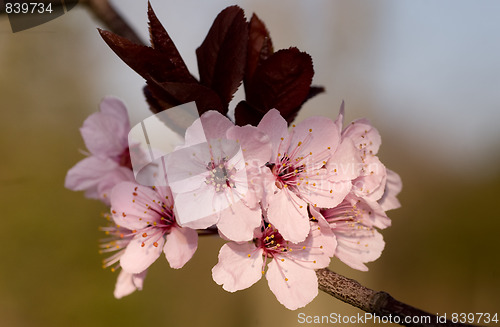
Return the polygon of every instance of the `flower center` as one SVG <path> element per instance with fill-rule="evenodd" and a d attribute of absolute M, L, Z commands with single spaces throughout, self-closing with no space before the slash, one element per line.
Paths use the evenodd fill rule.
<path fill-rule="evenodd" d="M 146 221 L 147 226 L 140 229 L 130 231 L 132 235 L 141 235 L 143 239 L 142 247 L 144 247 L 146 241 L 153 241 L 153 246 L 158 247 L 158 241 L 166 234 L 170 233 L 170 230 L 177 225 L 174 213 L 172 210 L 174 206 L 168 206 L 164 201 L 153 199 L 145 194 L 136 186 L 132 192 L 133 198 L 132 202 L 139 206 L 139 208 L 143 209 L 145 214 L 149 211 L 153 213 L 150 217 L 153 218 L 149 221 Z M 126 217 L 126 213 L 122 212 L 123 217 Z M 152 189 L 156 189 L 154 185 Z M 139 218 L 139 220 L 143 220 L 143 218 Z M 113 215 L 115 213 L 113 209 Z"/>
<path fill-rule="evenodd" d="M 126 167 L 132 170 L 133 169 L 131 159 L 129 147 L 127 147 L 119 156 L 118 161 L 120 166 Z"/>
<path fill-rule="evenodd" d="M 284 187 L 295 187 L 300 185 L 299 178 L 300 174 L 305 171 L 305 164 L 294 166 L 291 162 L 289 157 L 285 154 L 284 156 L 280 158 L 278 164 L 266 164 L 271 170 L 276 179 L 276 186 L 281 189 Z"/>
<path fill-rule="evenodd" d="M 236 169 L 227 166 L 227 158 L 222 158 L 217 165 L 213 160 L 207 166 L 208 171 L 209 169 L 210 175 L 206 179 L 206 183 L 214 186 L 217 193 L 218 192 L 222 192 L 228 188 L 234 188 L 235 184 L 232 179 Z"/>
<path fill-rule="evenodd" d="M 285 240 L 281 234 L 270 224 L 264 221 L 261 227 L 261 234 L 259 237 L 252 239 L 257 249 L 262 249 L 264 258 L 262 268 L 262 274 L 265 274 L 265 269 L 267 265 L 268 257 L 276 262 L 284 280 L 288 281 L 286 275 L 286 271 L 282 270 L 280 264 L 286 260 L 292 260 L 295 262 L 300 263 L 315 264 L 317 260 L 306 260 L 294 254 L 301 251 L 310 251 L 314 249 L 317 250 L 322 251 L 323 247 L 322 245 L 315 247 L 307 247 L 302 244 L 295 244 Z M 247 257 L 251 257 L 250 253 Z M 319 231 L 318 227 L 317 231 Z"/>
<path fill-rule="evenodd" d="M 269 223 L 265 223 L 261 228 L 262 233 L 260 237 L 253 240 L 253 241 L 258 248 L 263 248 L 265 257 L 274 257 L 275 254 L 286 252 L 288 251 L 288 242 L 284 240 L 281 234 Z"/>

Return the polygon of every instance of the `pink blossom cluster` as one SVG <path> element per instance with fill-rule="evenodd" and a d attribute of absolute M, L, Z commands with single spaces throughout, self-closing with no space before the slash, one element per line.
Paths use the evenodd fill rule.
<path fill-rule="evenodd" d="M 277 110 L 268 111 L 258 125 L 237 126 L 217 111 L 207 111 L 186 130 L 184 144 L 165 157 L 165 178 L 168 186 L 150 187 L 136 184 L 129 166 L 121 164 L 124 151 L 128 149 L 125 139 L 129 123 L 123 104 L 114 98 L 106 98 L 101 104 L 101 112 L 88 117 L 81 132 L 90 154 L 67 173 L 66 186 L 74 190 L 85 190 L 90 197 L 99 198 L 111 206 L 109 216 L 113 224 L 103 229 L 109 237 L 102 242 L 102 252 L 113 252 L 103 265 L 121 269 L 115 289 L 115 296 L 119 298 L 141 289 L 148 267 L 163 254 L 172 268 L 181 268 L 190 260 L 197 248 L 199 234 L 218 233 L 226 242 L 220 250 L 217 264 L 211 269 L 214 281 L 230 292 L 246 289 L 265 276 L 270 288 L 280 303 L 292 310 L 305 306 L 315 298 L 318 292 L 318 283 L 315 270 L 327 267 L 334 256 L 354 269 L 368 270 L 365 263 L 378 259 L 385 245 L 379 230 L 390 226 L 391 222 L 385 212 L 400 206 L 396 197 L 402 186 L 399 176 L 385 167 L 376 156 L 382 141 L 378 132 L 366 119 L 355 120 L 343 128 L 343 105 L 335 121 L 325 117 L 312 117 L 290 127 Z"/>

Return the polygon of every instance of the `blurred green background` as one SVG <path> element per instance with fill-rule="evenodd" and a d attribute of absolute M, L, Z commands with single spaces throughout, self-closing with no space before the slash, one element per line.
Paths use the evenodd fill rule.
<path fill-rule="evenodd" d="M 387 291 L 397 299 L 434 313 L 498 312 L 500 302 L 499 223 L 500 169 L 499 95 L 500 77 L 500 24 L 496 18 L 500 3 L 493 1 L 369 1 L 231 1 L 186 1 L 182 4 L 158 0 L 151 2 L 194 73 L 196 69 L 194 50 L 201 42 L 218 12 L 234 2 L 244 8 L 248 17 L 255 11 L 267 25 L 277 49 L 294 45 L 312 55 L 316 69 L 315 84 L 324 85 L 328 92 L 307 103 L 298 119 L 317 114 L 335 117 L 342 100 L 346 100 L 347 120 L 367 116 L 381 132 L 383 143 L 379 158 L 387 165 L 403 178 L 402 208 L 389 213 L 394 225 L 383 232 L 386 247 L 380 260 L 369 264 L 370 272 L 356 272 L 335 259 L 329 267 L 374 289 Z M 94 29 L 101 25 L 82 8 L 77 8 L 62 17 L 39 27 L 13 34 L 6 17 L 0 17 L 0 222 L 0 326 L 250 326 L 272 325 L 299 326 L 297 315 L 355 314 L 360 311 L 322 293 L 307 307 L 291 312 L 279 304 L 263 280 L 247 290 L 229 294 L 210 279 L 222 240 L 203 237 L 192 260 L 182 270 L 171 270 L 165 260 L 158 260 L 150 269 L 143 290 L 118 301 L 112 295 L 117 274 L 101 268 L 102 255 L 98 255 L 99 226 L 104 225 L 106 206 L 63 188 L 66 171 L 84 156 L 78 151 L 85 148 L 78 131 L 85 118 L 96 110 L 101 98 L 110 93 L 123 99 L 129 106 L 133 125 L 150 115 L 141 93 L 142 80 L 110 51 Z M 113 2 L 143 37 L 147 38 L 146 1 L 126 0 Z"/>

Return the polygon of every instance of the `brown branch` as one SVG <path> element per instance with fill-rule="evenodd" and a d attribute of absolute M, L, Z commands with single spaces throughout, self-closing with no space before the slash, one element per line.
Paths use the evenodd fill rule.
<path fill-rule="evenodd" d="M 469 327 L 474 326 L 460 323 L 454 323 L 449 320 L 443 321 L 439 321 L 437 316 L 413 307 L 395 299 L 387 293 L 380 291 L 378 292 L 363 286 L 356 281 L 343 276 L 324 268 L 316 271 L 320 290 L 360 309 L 366 312 L 382 317 L 392 317 L 392 322 L 396 322 L 398 318 L 401 325 L 416 327 L 454 326 L 459 327 Z M 411 322 L 419 320 L 418 324 Z"/>

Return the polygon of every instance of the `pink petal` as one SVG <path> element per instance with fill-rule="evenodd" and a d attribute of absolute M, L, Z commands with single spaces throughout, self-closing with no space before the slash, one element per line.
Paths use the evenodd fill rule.
<path fill-rule="evenodd" d="M 351 180 L 334 182 L 330 181 L 328 175 L 327 170 L 322 168 L 312 172 L 306 183 L 302 182 L 299 188 L 299 193 L 304 200 L 314 206 L 329 208 L 336 206 L 343 201 L 346 196 L 352 189 L 352 185 Z"/>
<path fill-rule="evenodd" d="M 292 260 L 302 267 L 310 269 L 320 269 L 328 266 L 330 262 L 330 258 L 333 257 L 337 244 L 335 236 L 331 230 L 330 226 L 325 221 L 326 225 L 325 228 L 320 228 L 318 222 L 311 222 L 311 231 L 306 240 L 297 244 L 292 246 L 293 251 L 291 253 L 287 253 L 288 260 Z"/>
<path fill-rule="evenodd" d="M 198 235 L 196 231 L 192 229 L 175 227 L 170 230 L 170 233 L 166 237 L 166 242 L 163 250 L 165 254 L 167 260 L 172 268 L 177 269 L 181 268 L 191 259 L 197 248 L 198 240 Z"/>
<path fill-rule="evenodd" d="M 91 115 L 85 120 L 80 130 L 81 133 L 88 150 L 95 155 L 107 157 L 118 157 L 128 146 L 128 133 L 130 130 L 130 126 L 127 114 L 126 108 L 120 100 L 113 98 L 105 98 L 101 104 L 104 111 L 98 112 Z"/>
<path fill-rule="evenodd" d="M 248 187 L 247 192 L 243 194 L 242 199 L 246 205 L 253 209 L 266 205 L 265 197 L 266 197 L 264 184 L 274 183 L 274 177 L 271 172 L 267 167 L 249 167 L 246 172 L 247 174 L 247 179 Z"/>
<path fill-rule="evenodd" d="M 104 176 L 98 184 L 97 187 L 97 191 L 102 201 L 109 205 L 110 203 L 110 197 L 112 189 L 118 184 L 122 182 L 127 181 L 134 182 L 135 180 L 133 172 L 129 168 L 120 166 L 115 169 Z"/>
<path fill-rule="evenodd" d="M 212 270 L 212 275 L 214 280 L 218 285 L 222 285 L 224 290 L 232 292 L 248 288 L 259 280 L 262 276 L 263 259 L 262 255 L 263 249 L 258 249 L 251 243 L 247 242 L 240 244 L 234 242 L 230 242 L 222 246 L 218 256 L 219 260 Z"/>
<path fill-rule="evenodd" d="M 402 206 L 397 198 L 397 195 L 401 192 L 402 188 L 402 180 L 398 174 L 391 170 L 387 169 L 387 180 L 384 194 L 383 195 L 378 202 L 381 205 L 382 209 L 386 211 L 398 208 Z"/>
<path fill-rule="evenodd" d="M 206 165 L 211 159 L 208 145 L 205 143 L 179 149 L 178 149 L 168 155 L 166 161 L 165 161 L 168 183 L 174 194 L 179 193 L 183 193 L 193 191 L 198 189 L 202 186 L 206 185 L 206 178 L 210 175 Z"/>
<path fill-rule="evenodd" d="M 153 200 L 157 201 L 161 201 L 157 193 L 151 188 L 129 182 L 122 182 L 114 187 L 111 193 L 111 210 L 115 223 L 128 229 L 133 230 L 145 228 L 148 224 L 148 222 L 159 220 L 159 214 L 152 210 L 147 210 L 146 204 L 153 205 Z"/>
<path fill-rule="evenodd" d="M 262 212 L 260 208 L 254 209 L 248 208 L 242 201 L 238 201 L 230 207 L 224 210 L 220 213 L 220 217 L 217 226 L 225 237 L 233 241 L 240 242 L 252 240 L 254 230 L 260 226 L 262 218 Z"/>
<path fill-rule="evenodd" d="M 271 170 L 265 167 L 260 170 L 260 174 L 257 170 L 257 176 L 253 175 L 256 171 L 252 171 L 250 176 L 253 187 L 255 187 L 256 191 L 255 194 L 260 196 L 262 208 L 263 210 L 267 210 L 270 201 L 276 192 L 279 192 L 280 190 L 276 185 L 276 179 Z"/>
<path fill-rule="evenodd" d="M 376 202 L 365 198 L 360 198 L 353 195 L 349 195 L 348 199 L 353 207 L 358 213 L 356 218 L 358 222 L 368 227 L 376 227 L 382 229 L 386 228 L 391 226 L 391 220 L 386 214 L 382 207 Z"/>
<path fill-rule="evenodd" d="M 123 269 L 124 270 L 130 273 L 137 274 L 142 272 L 148 268 L 162 253 L 165 240 L 162 236 L 158 239 L 151 237 L 146 239 L 141 235 L 136 235 L 128 245 L 120 259 L 120 264 Z M 158 246 L 154 246 L 155 241 L 157 242 Z M 145 246 L 142 246 L 143 242 Z"/>
<path fill-rule="evenodd" d="M 212 187 L 205 186 L 196 191 L 177 194 L 174 194 L 174 210 L 177 222 L 182 226 L 197 229 L 204 229 L 213 225 L 219 220 L 220 204 L 214 202 L 214 198 L 216 197 L 215 192 Z"/>
<path fill-rule="evenodd" d="M 318 117 L 310 117 L 299 124 L 290 131 L 290 147 L 295 147 L 301 142 L 300 149 L 298 156 L 302 156 L 306 157 L 312 153 L 312 161 L 316 158 L 321 161 L 327 161 L 331 154 L 340 145 L 340 132 L 337 127 L 330 118 L 316 116 Z"/>
<path fill-rule="evenodd" d="M 99 158 L 94 156 L 90 156 L 82 160 L 69 170 L 66 176 L 65 183 L 65 187 L 74 191 L 86 191 L 86 197 L 98 199 L 100 197 L 97 188 L 98 183 L 109 173 L 113 171 L 119 167 L 117 163 L 110 159 L 106 158 Z"/>
<path fill-rule="evenodd" d="M 279 302 L 289 309 L 294 310 L 303 307 L 312 301 L 318 295 L 318 284 L 315 270 L 302 267 L 292 260 L 285 258 L 284 261 L 277 259 L 273 259 L 268 265 L 268 269 L 266 275 L 270 289 L 275 295 Z"/>
<path fill-rule="evenodd" d="M 340 223 L 336 223 L 336 227 L 332 229 L 336 236 L 338 243 L 335 254 L 338 258 L 352 268 L 367 272 L 368 269 L 364 263 L 373 261 L 379 258 L 385 245 L 382 235 L 374 229 L 370 228 L 358 228 L 358 226 L 352 227 L 349 222 L 344 222 Z"/>
<path fill-rule="evenodd" d="M 99 106 L 100 108 L 100 112 L 107 115 L 113 116 L 116 121 L 123 127 L 123 134 L 117 134 L 117 136 L 121 138 L 123 137 L 127 137 L 130 129 L 130 124 L 126 107 L 122 100 L 112 96 L 105 96 L 102 100 Z"/>
<path fill-rule="evenodd" d="M 344 101 L 342 101 L 338 116 L 337 117 L 334 122 L 340 132 L 343 128 L 343 122 L 345 114 L 345 105 Z"/>
<path fill-rule="evenodd" d="M 330 181 L 335 182 L 346 181 L 350 181 L 358 177 L 361 173 L 362 163 L 359 153 L 351 139 L 347 138 L 342 140 L 342 141 L 327 163 L 326 168 L 329 174 L 328 176 Z"/>
<path fill-rule="evenodd" d="M 207 142 L 211 139 L 225 138 L 226 132 L 230 128 L 234 125 L 228 118 L 216 111 L 207 111 L 198 119 L 186 130 L 185 137 L 185 145 L 188 146 Z"/>
<path fill-rule="evenodd" d="M 228 139 L 237 140 L 242 149 L 245 160 L 250 166 L 261 167 L 267 163 L 271 158 L 272 146 L 269 138 L 266 134 L 262 132 L 256 127 L 248 125 L 243 127 L 235 126 L 229 129 L 226 135 Z"/>
<path fill-rule="evenodd" d="M 348 138 L 352 139 L 356 147 L 361 150 L 366 151 L 366 155 L 370 154 L 372 155 L 376 155 L 378 151 L 381 144 L 381 138 L 378 132 L 371 124 L 367 119 L 361 119 L 354 121 L 347 126 L 342 133 L 342 138 Z"/>
<path fill-rule="evenodd" d="M 305 242 L 310 242 L 306 245 L 310 248 L 315 248 L 315 251 L 311 251 L 311 255 L 324 255 L 330 258 L 334 256 L 335 250 L 337 246 L 337 241 L 335 235 L 332 230 L 330 226 L 318 209 L 311 206 L 308 206 L 312 216 L 317 221 L 311 221 L 311 231 L 308 237 Z M 325 266 L 321 267 L 315 267 L 315 269 L 322 268 L 327 266 L 329 262 L 329 259 Z M 321 264 L 321 260 L 313 259 L 318 261 L 318 264 Z"/>
<path fill-rule="evenodd" d="M 269 198 L 269 204 L 267 213 L 267 217 L 269 221 L 280 233 L 286 240 L 296 243 L 304 241 L 309 233 L 310 228 L 306 202 L 299 198 L 292 192 L 283 189 L 270 197 Z"/>
<path fill-rule="evenodd" d="M 282 138 L 286 138 L 288 135 L 288 125 L 285 119 L 280 115 L 279 111 L 275 109 L 270 109 L 264 116 L 261 120 L 257 127 L 261 131 L 268 135 L 272 145 L 272 152 L 271 157 L 274 158 L 278 155 L 278 148 Z"/>
<path fill-rule="evenodd" d="M 365 162 L 363 166 L 364 170 L 363 175 L 353 180 L 353 191 L 357 196 L 366 198 L 372 201 L 377 201 L 383 196 L 385 188 L 386 182 L 386 169 L 385 167 L 376 156 L 369 156 L 365 158 Z"/>
<path fill-rule="evenodd" d="M 142 290 L 144 280 L 146 276 L 147 270 L 139 274 L 132 274 L 125 271 L 121 270 L 118 277 L 117 282 L 115 286 L 114 294 L 115 298 L 119 299 L 132 293 L 137 290 Z"/>

